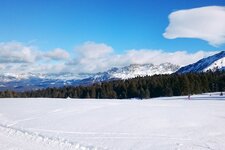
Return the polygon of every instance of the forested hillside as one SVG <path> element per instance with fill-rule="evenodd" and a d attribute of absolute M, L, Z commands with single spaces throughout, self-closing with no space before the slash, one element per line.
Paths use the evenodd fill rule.
<path fill-rule="evenodd" d="M 216 72 L 196 73 L 182 74 L 162 75 L 158 75 L 142 77 L 137 77 L 132 79 L 126 80 L 120 80 L 100 83 L 94 84 L 90 86 L 68 87 L 58 88 L 49 88 L 42 90 L 31 91 L 25 92 L 20 92 L 6 91 L 0 92 L 0 97 L 41 97 L 64 98 L 70 97 L 73 98 L 110 98 L 108 99 L 115 98 L 121 99 L 130 98 L 148 98 L 164 96 L 176 96 L 202 93 L 206 92 L 225 91 L 225 71 L 221 72 Z"/>

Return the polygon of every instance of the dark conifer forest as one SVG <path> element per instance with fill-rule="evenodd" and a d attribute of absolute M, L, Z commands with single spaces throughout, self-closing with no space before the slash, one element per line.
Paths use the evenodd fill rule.
<path fill-rule="evenodd" d="M 140 99 L 145 98 L 149 98 L 165 96 L 179 96 L 183 95 L 196 94 L 208 92 L 212 92 L 225 91 L 225 71 L 220 72 L 219 71 L 215 72 L 197 73 L 180 74 L 162 75 L 158 75 L 142 77 L 137 77 L 132 79 L 124 80 L 118 80 L 106 82 L 98 83 L 88 86 L 69 87 L 55 88 L 49 88 L 40 90 L 32 91 L 20 92 L 8 91 L 10 90 L 0 92 L 0 97 L 4 98 L 13 97 L 17 98 L 19 97 L 23 98 L 30 97 L 35 97 L 58 98 L 68 98 L 66 97 L 75 98 L 94 98 L 101 99 L 105 98 L 110 99 L 115 99 L 138 98 Z"/>

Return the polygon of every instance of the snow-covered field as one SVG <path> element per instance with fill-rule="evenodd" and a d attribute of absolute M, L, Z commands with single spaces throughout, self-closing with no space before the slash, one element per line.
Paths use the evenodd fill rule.
<path fill-rule="evenodd" d="M 191 97 L 191 100 L 187 100 L 187 97 L 180 97 L 158 98 L 146 100 L 92 100 L 58 99 L 0 99 L 0 150 L 60 150 L 79 149 L 83 150 L 88 149 L 137 150 L 188 150 L 192 149 L 201 150 L 205 149 L 214 150 L 225 150 L 225 97 L 217 94 L 205 94 Z"/>

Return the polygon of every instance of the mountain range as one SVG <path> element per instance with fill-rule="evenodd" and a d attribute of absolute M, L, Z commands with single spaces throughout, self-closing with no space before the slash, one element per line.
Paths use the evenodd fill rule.
<path fill-rule="evenodd" d="M 170 74 L 174 72 L 179 69 L 179 66 L 171 64 L 172 63 L 164 63 L 162 64 L 157 65 L 149 64 L 134 64 L 127 66 L 119 68 L 114 67 L 107 71 L 103 72 L 96 73 L 90 74 L 85 73 L 79 74 L 68 73 L 52 74 L 41 74 L 27 73 L 17 74 L 7 73 L 0 75 L 0 90 L 8 90 L 6 89 L 18 91 L 35 90 L 50 87 L 74 86 L 83 85 L 89 85 L 94 83 L 112 80 L 133 78 L 139 76 L 150 76 L 156 74 Z"/>
<path fill-rule="evenodd" d="M 165 74 L 180 73 L 201 72 L 205 72 L 209 70 L 215 71 L 216 70 L 225 70 L 225 50 L 219 53 L 200 60 L 195 63 L 182 67 L 181 68 L 177 65 L 169 63 L 165 63 L 157 65 L 151 64 L 131 64 L 131 65 L 119 68 L 114 67 L 104 72 L 94 73 L 82 73 L 78 74 L 72 73 L 47 74 L 33 73 L 20 73 L 22 74 L 5 73 L 0 75 L 0 91 L 7 90 L 21 91 L 34 90 L 46 88 L 51 87 L 76 86 L 83 85 L 89 85 L 95 83 L 113 80 L 124 79 L 128 79 L 137 77 L 150 76 L 157 74 Z"/>
<path fill-rule="evenodd" d="M 221 52 L 216 54 L 200 60 L 195 63 L 185 66 L 180 68 L 176 73 L 189 73 L 193 72 L 191 73 L 200 72 L 205 72 L 210 70 L 213 71 L 220 70 L 224 70 L 225 68 L 225 51 L 221 51 Z"/>

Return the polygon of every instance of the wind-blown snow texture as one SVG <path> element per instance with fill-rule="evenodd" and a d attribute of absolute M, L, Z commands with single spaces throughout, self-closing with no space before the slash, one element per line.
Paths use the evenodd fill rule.
<path fill-rule="evenodd" d="M 178 73 L 182 73 L 199 72 L 205 72 L 209 70 L 213 71 L 218 70 L 224 70 L 225 66 L 225 51 L 223 51 L 219 53 L 212 56 L 210 56 L 206 58 L 204 58 L 195 63 L 182 67 L 176 72 Z"/>
<path fill-rule="evenodd" d="M 102 100 L 58 99 L 0 99 L 0 150 L 40 150 L 45 149 L 49 150 L 70 149 L 101 149 L 124 150 L 132 149 L 137 150 L 147 150 L 151 149 L 156 150 L 186 150 L 193 149 L 197 150 L 210 149 L 223 150 L 225 146 L 225 97 L 216 93 L 211 95 L 208 94 L 192 96 L 190 101 L 185 97 L 178 97 L 160 98 L 145 100 Z"/>

